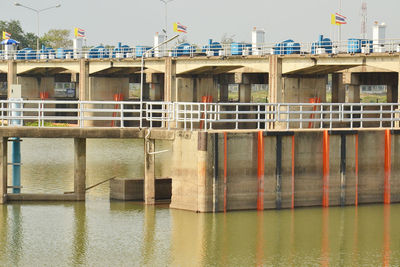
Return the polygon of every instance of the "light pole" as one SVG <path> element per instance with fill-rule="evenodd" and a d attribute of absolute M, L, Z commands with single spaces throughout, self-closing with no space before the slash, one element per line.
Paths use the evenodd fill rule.
<path fill-rule="evenodd" d="M 59 8 L 61 5 L 62 4 L 58 4 L 54 6 L 49 7 L 42 9 L 35 9 L 31 7 L 26 6 L 20 3 L 17 2 L 13 5 L 23 7 L 25 8 L 33 11 L 36 12 L 37 16 L 37 52 L 39 49 L 39 37 L 40 33 L 39 22 L 39 14 L 44 11 L 55 8 Z"/>
<path fill-rule="evenodd" d="M 142 118 L 143 100 L 143 87 L 144 69 L 144 58 L 146 57 L 147 53 L 154 51 L 157 48 L 173 40 L 179 36 L 179 34 L 176 34 L 176 35 L 165 41 L 159 44 L 144 52 L 142 52 L 141 65 L 140 87 L 140 128 L 142 128 L 142 121 L 141 116 Z"/>
<path fill-rule="evenodd" d="M 168 29 L 167 31 L 168 27 L 167 14 L 168 14 L 167 11 L 167 4 L 175 0 L 159 0 L 164 3 L 165 7 L 165 35 L 167 40 L 168 36 Z"/>

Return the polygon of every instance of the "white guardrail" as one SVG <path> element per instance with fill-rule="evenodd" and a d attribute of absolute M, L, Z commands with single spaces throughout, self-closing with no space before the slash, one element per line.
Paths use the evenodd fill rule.
<path fill-rule="evenodd" d="M 265 43 L 261 44 L 239 43 L 226 44 L 214 43 L 208 45 L 200 46 L 193 44 L 183 44 L 170 48 L 162 46 L 147 54 L 146 57 L 174 57 L 187 56 L 191 57 L 202 56 L 217 56 L 221 57 L 230 56 L 268 55 L 273 54 L 283 55 L 296 54 L 340 54 L 345 53 L 349 54 L 390 53 L 395 53 L 400 52 L 400 39 L 389 39 L 381 40 L 374 44 L 372 40 L 360 39 L 352 39 L 340 41 L 318 41 L 310 43 L 299 43 L 292 40 L 288 40 L 278 43 Z M 71 48 L 63 49 L 65 48 L 58 49 L 46 48 L 38 51 L 33 49 L 11 50 L 0 50 L 0 60 L 42 60 L 65 59 L 78 59 L 82 58 L 95 59 L 116 58 L 120 59 L 129 58 L 141 58 L 145 51 L 151 48 L 151 46 L 127 46 L 108 48 L 97 46 L 99 47 L 87 48 L 80 50 L 75 50 Z"/>
<path fill-rule="evenodd" d="M 139 101 L 60 101 L 38 100 L 2 100 L 0 104 L 0 119 L 2 127 L 49 127 L 53 126 L 64 127 L 77 127 L 81 128 L 94 127 L 140 127 L 193 130 L 232 129 L 265 130 L 279 129 L 283 130 L 316 128 L 325 129 L 347 129 L 375 127 L 380 128 L 399 128 L 400 115 L 399 104 L 379 103 L 357 103 L 353 104 L 325 103 L 283 103 L 279 104 L 259 103 L 203 103 L 181 102 L 143 102 L 142 109 Z"/>

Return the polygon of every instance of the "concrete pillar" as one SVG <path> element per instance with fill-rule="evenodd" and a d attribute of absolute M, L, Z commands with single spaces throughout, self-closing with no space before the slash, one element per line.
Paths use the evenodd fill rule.
<path fill-rule="evenodd" d="M 76 198 L 77 201 L 85 200 L 86 186 L 86 139 L 84 138 L 74 138 L 74 191 Z"/>
<path fill-rule="evenodd" d="M 145 160 L 144 164 L 145 168 L 144 173 L 144 198 L 145 204 L 149 205 L 153 205 L 155 202 L 155 154 L 149 154 L 154 152 L 155 150 L 155 140 L 153 139 L 145 139 L 145 143 L 144 147 L 145 151 Z"/>
<path fill-rule="evenodd" d="M 245 74 L 241 73 L 235 73 L 234 78 L 234 82 L 239 85 L 239 102 L 243 103 L 247 103 L 251 102 L 251 80 L 249 76 Z"/>
<path fill-rule="evenodd" d="M 346 97 L 345 102 L 348 103 L 360 103 L 360 77 L 358 74 L 350 73 L 344 73 L 343 78 L 343 83 L 347 84 Z"/>
<path fill-rule="evenodd" d="M 277 56 L 279 55 L 270 55 L 269 58 L 270 67 L 269 72 L 269 95 L 268 97 L 269 103 L 281 103 L 282 101 L 282 59 Z"/>
<path fill-rule="evenodd" d="M 12 60 L 8 60 L 8 69 L 7 78 L 8 92 L 8 96 L 10 96 L 11 90 L 11 85 L 13 84 L 17 84 L 17 65 L 16 61 Z"/>
<path fill-rule="evenodd" d="M 79 100 L 84 101 L 91 100 L 89 94 L 89 61 L 85 59 L 81 59 L 80 62 L 79 84 L 79 92 L 78 94 Z"/>
<path fill-rule="evenodd" d="M 229 84 L 220 84 L 220 91 L 219 96 L 220 94 L 219 101 L 222 102 L 228 102 L 229 98 Z"/>
<path fill-rule="evenodd" d="M 171 57 L 167 57 L 166 59 L 165 57 L 165 66 L 164 85 L 164 101 L 168 101 L 166 102 L 172 101 L 172 92 L 176 87 L 175 83 L 176 75 L 176 62 Z"/>
<path fill-rule="evenodd" d="M 345 88 L 343 84 L 343 75 L 339 73 L 336 73 L 332 74 L 332 86 L 331 90 L 332 98 L 332 103 L 344 103 L 345 101 Z"/>
<path fill-rule="evenodd" d="M 239 84 L 239 102 L 243 103 L 247 103 L 251 102 L 251 84 Z"/>
<path fill-rule="evenodd" d="M 207 160 L 208 162 L 207 155 L 207 132 L 198 132 L 198 140 L 197 163 L 197 168 L 198 172 L 197 179 L 197 212 L 205 212 L 209 211 L 207 204 Z"/>
<path fill-rule="evenodd" d="M 8 138 L 3 136 L 0 140 L 0 156 L 2 160 L 0 162 L 0 176 L 1 174 L 0 181 L 0 204 L 3 204 L 7 202 L 7 168 L 8 164 L 7 155 L 7 148 Z"/>
<path fill-rule="evenodd" d="M 153 73 L 146 73 L 146 84 L 148 84 L 148 99 L 150 99 L 152 101 L 162 101 L 162 87 L 161 78 L 159 74 Z"/>

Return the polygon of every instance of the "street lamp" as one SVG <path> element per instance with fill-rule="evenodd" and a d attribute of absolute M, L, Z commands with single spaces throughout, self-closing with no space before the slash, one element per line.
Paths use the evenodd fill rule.
<path fill-rule="evenodd" d="M 159 0 L 164 3 L 165 7 L 165 31 L 166 39 L 168 35 L 167 31 L 168 32 L 167 28 L 168 29 L 167 13 L 167 4 L 175 0 Z"/>
<path fill-rule="evenodd" d="M 176 34 L 176 35 L 165 41 L 149 49 L 144 52 L 142 52 L 141 65 L 140 90 L 140 119 L 141 117 L 142 116 L 143 102 L 143 87 L 144 69 L 144 58 L 146 57 L 147 53 L 154 51 L 157 48 L 173 40 L 179 36 L 179 34 Z M 140 128 L 142 128 L 142 120 L 141 118 L 140 120 Z"/>
<path fill-rule="evenodd" d="M 13 5 L 23 7 L 25 8 L 33 11 L 36 12 L 37 16 L 37 50 L 39 50 L 39 34 L 40 36 L 39 27 L 39 14 L 43 11 L 44 11 L 55 8 L 59 8 L 61 5 L 62 4 L 58 4 L 54 6 L 49 7 L 42 9 L 35 9 L 31 7 L 26 6 L 20 3 L 17 2 Z"/>

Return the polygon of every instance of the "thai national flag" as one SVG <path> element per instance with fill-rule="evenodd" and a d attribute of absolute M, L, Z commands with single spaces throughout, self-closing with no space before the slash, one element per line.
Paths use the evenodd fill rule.
<path fill-rule="evenodd" d="M 9 33 L 5 31 L 3 31 L 3 38 L 4 40 L 12 38 L 11 37 L 11 33 Z"/>
<path fill-rule="evenodd" d="M 176 31 L 179 32 L 187 33 L 187 27 L 183 25 L 178 22 L 176 24 Z"/>
<path fill-rule="evenodd" d="M 85 30 L 79 28 L 75 28 L 75 36 L 78 37 L 85 37 Z"/>
<path fill-rule="evenodd" d="M 335 16 L 335 23 L 338 24 L 347 24 L 346 19 L 348 19 L 344 16 L 340 14 L 336 13 Z"/>

